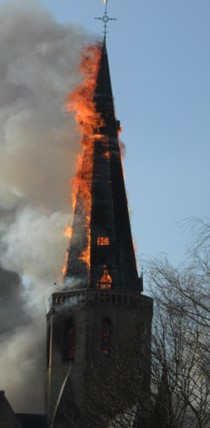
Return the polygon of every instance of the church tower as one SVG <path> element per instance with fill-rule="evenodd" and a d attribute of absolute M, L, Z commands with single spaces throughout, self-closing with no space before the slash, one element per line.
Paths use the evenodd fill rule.
<path fill-rule="evenodd" d="M 77 177 L 73 224 L 63 288 L 52 294 L 51 305 L 47 318 L 47 402 L 48 426 L 54 428 L 104 426 L 117 415 L 134 406 L 141 396 L 142 401 L 149 391 L 150 379 L 150 349 L 152 306 L 152 300 L 143 294 L 143 278 L 138 276 L 129 218 L 128 207 L 124 183 L 119 136 L 120 124 L 115 115 L 106 43 L 105 41 L 88 52 L 88 60 L 84 61 L 85 67 L 89 68 L 88 61 L 92 62 L 93 56 L 97 66 L 89 78 L 92 90 L 91 94 L 86 92 L 86 86 L 80 87 L 78 92 L 71 97 L 70 103 L 79 103 L 82 94 L 92 110 L 92 114 L 86 114 L 86 121 L 92 123 L 92 127 L 84 126 L 84 119 L 79 117 L 82 127 L 83 152 Z"/>

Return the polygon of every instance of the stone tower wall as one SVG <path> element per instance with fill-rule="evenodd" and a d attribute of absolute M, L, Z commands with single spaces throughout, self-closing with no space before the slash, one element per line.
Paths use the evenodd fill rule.
<path fill-rule="evenodd" d="M 152 302 L 150 298 L 143 296 L 138 296 L 131 293 L 124 293 L 112 290 L 113 291 L 100 290 L 96 291 L 90 290 L 80 290 L 71 292 L 55 293 L 52 297 L 52 309 L 47 317 L 48 323 L 48 368 L 47 372 L 48 384 L 48 417 L 50 421 L 53 416 L 62 386 L 68 373 L 70 378 L 72 391 L 71 402 L 76 404 L 78 408 L 82 409 L 88 393 L 88 386 L 92 381 L 90 377 L 90 369 L 91 363 L 96 364 L 98 357 L 102 352 L 101 344 L 102 342 L 102 328 L 103 320 L 108 319 L 111 321 L 112 329 L 112 335 L 110 340 L 110 344 L 112 352 L 121 352 L 120 349 L 128 348 L 129 340 L 132 345 L 136 339 L 137 348 L 142 350 L 142 345 L 138 347 L 141 342 L 145 348 L 144 355 L 149 361 L 150 349 L 152 307 Z M 65 324 L 68 317 L 72 318 L 75 328 L 75 353 L 73 361 L 65 361 Z M 149 375 L 146 382 L 149 389 Z M 109 366 L 109 360 L 104 364 Z"/>

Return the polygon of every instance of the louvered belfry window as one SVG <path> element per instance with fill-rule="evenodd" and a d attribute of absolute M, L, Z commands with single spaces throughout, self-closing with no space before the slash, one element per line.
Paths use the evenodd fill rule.
<path fill-rule="evenodd" d="M 68 321 L 67 325 L 66 336 L 66 360 L 72 360 L 74 359 L 75 351 L 75 329 L 74 324 L 72 319 L 70 318 Z"/>
<path fill-rule="evenodd" d="M 102 327 L 102 351 L 105 355 L 109 355 L 111 350 L 110 345 L 111 338 L 112 334 L 111 321 L 109 318 L 107 318 L 103 320 Z"/>

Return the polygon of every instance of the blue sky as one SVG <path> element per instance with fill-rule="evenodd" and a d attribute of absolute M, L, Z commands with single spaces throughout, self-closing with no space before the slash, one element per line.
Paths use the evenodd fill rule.
<path fill-rule="evenodd" d="M 209 166 L 210 152 L 210 86 L 209 82 L 210 70 L 209 44 L 210 28 L 210 0 L 134 0 L 128 1 L 110 0 L 108 5 L 109 15 L 118 18 L 117 22 L 110 23 L 107 41 L 117 117 L 121 120 L 123 129 L 122 140 L 126 145 L 125 172 L 133 235 L 136 243 L 138 260 L 147 255 L 167 254 L 171 262 L 176 264 L 182 261 L 190 238 L 183 225 L 183 220 L 194 217 L 209 217 L 210 193 L 210 170 Z M 42 0 L 42 4 L 47 6 L 53 13 L 57 20 L 77 24 L 96 34 L 101 33 L 101 22 L 93 20 L 93 16 L 101 16 L 103 12 L 103 2 L 99 0 L 58 0 Z"/>
<path fill-rule="evenodd" d="M 117 17 L 117 22 L 110 23 L 107 41 L 116 111 L 123 128 L 122 139 L 126 146 L 126 155 L 124 163 L 127 191 L 130 209 L 133 234 L 137 249 L 138 262 L 147 255 L 157 256 L 165 253 L 173 264 L 182 262 L 190 237 L 183 225 L 184 220 L 193 217 L 209 217 L 210 197 L 209 193 L 210 173 L 209 163 L 210 155 L 210 85 L 209 81 L 210 69 L 209 37 L 210 33 L 210 0 L 109 0 L 108 9 L 110 16 Z M 40 3 L 51 11 L 56 20 L 84 27 L 90 33 L 100 36 L 102 29 L 101 23 L 93 18 L 103 14 L 103 0 L 40 0 Z"/>

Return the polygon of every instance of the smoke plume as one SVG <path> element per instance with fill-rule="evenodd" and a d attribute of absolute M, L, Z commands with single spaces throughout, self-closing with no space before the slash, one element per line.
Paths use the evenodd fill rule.
<path fill-rule="evenodd" d="M 87 35 L 75 27 L 56 23 L 48 12 L 39 7 L 35 1 L 26 2 L 17 0 L 0 6 L 0 194 L 0 322 L 0 340 L 1 344 L 0 361 L 1 372 L 0 379 L 0 389 L 4 390 L 14 409 L 19 412 L 30 412 L 43 411 L 43 381 L 45 369 L 44 353 L 45 317 L 47 298 L 52 290 L 50 287 L 59 277 L 68 241 L 62 234 L 69 219 L 71 202 L 69 181 L 74 174 L 75 155 L 79 148 L 79 137 L 72 117 L 66 114 L 63 106 L 66 96 L 79 80 L 77 69 L 80 58 L 81 47 L 88 42 Z"/>

